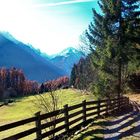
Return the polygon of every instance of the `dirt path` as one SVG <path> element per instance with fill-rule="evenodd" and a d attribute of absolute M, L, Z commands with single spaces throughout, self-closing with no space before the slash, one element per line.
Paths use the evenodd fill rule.
<path fill-rule="evenodd" d="M 126 109 L 125 110 L 124 112 L 123 110 L 121 114 L 114 115 L 115 117 L 108 119 L 105 124 L 104 135 L 104 139 L 107 140 L 121 140 L 119 139 L 126 140 L 140 140 L 140 106 L 137 102 L 133 101 L 131 101 L 131 107 L 128 107 L 129 109 L 130 110 Z"/>

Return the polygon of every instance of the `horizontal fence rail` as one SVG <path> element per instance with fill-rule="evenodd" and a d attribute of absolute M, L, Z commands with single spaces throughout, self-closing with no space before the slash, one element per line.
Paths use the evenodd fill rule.
<path fill-rule="evenodd" d="M 37 140 L 41 140 L 44 138 L 48 137 L 49 139 L 53 139 L 57 136 L 64 134 L 69 134 L 69 132 L 75 128 L 75 127 L 83 125 L 91 118 L 99 117 L 102 115 L 109 114 L 113 112 L 121 109 L 121 108 L 129 105 L 129 98 L 125 97 L 121 97 L 120 99 L 116 98 L 109 100 L 104 100 L 90 101 L 86 102 L 86 100 L 79 104 L 71 106 L 65 105 L 63 109 L 58 110 L 44 114 L 41 115 L 40 112 L 36 113 L 34 117 L 15 122 L 1 126 L 0 127 L 0 133 L 8 133 L 5 131 L 9 131 L 11 129 L 22 126 L 23 125 L 31 123 L 34 123 L 34 127 L 27 130 L 23 130 L 22 132 L 16 132 L 18 133 L 13 135 L 6 137 L 8 138 L 1 138 L 4 140 L 19 139 L 28 136 L 32 134 L 35 134 L 35 138 L 33 138 Z M 50 117 L 52 121 L 48 121 L 48 120 Z"/>

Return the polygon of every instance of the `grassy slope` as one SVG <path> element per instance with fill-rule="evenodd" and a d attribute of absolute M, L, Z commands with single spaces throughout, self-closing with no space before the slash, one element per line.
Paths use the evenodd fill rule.
<path fill-rule="evenodd" d="M 85 130 L 74 136 L 71 140 L 103 140 L 103 135 L 105 120 L 103 119 L 99 119 L 97 120 L 96 120 L 90 124 L 89 125 Z"/>
<path fill-rule="evenodd" d="M 13 121 L 16 121 L 21 119 L 30 117 L 34 115 L 34 113 L 38 111 L 34 106 L 33 100 L 37 99 L 33 96 L 28 96 L 30 97 L 27 97 L 16 99 L 16 102 L 7 106 L 0 107 L 0 125 L 3 124 L 9 123 Z M 59 97 L 59 106 L 61 106 L 61 107 L 66 104 L 72 105 L 80 103 L 84 100 L 92 100 L 94 99 L 93 95 L 88 94 L 84 94 L 81 92 L 77 90 L 72 89 L 68 89 L 66 90 L 62 90 L 56 91 L 56 93 Z M 96 122 L 92 125 L 86 130 L 79 134 L 75 136 L 72 140 L 77 140 L 84 139 L 82 140 L 99 139 L 99 140 L 103 139 L 102 126 L 100 123 L 100 120 L 98 120 L 96 125 Z M 34 124 L 30 124 L 26 125 L 22 126 L 24 127 L 12 129 L 12 131 L 8 131 L 5 133 L 0 133 L 0 139 L 4 137 L 18 132 L 21 131 L 34 127 Z M 138 94 L 130 94 L 126 96 L 135 101 L 139 101 L 140 97 L 140 95 Z M 30 135 L 32 136 L 27 139 L 31 139 L 35 138 L 35 135 Z M 26 140 L 27 138 L 26 136 L 23 140 Z M 132 137 L 128 137 L 128 138 L 133 139 Z M 101 122 L 103 121 L 105 120 L 101 120 Z M 124 138 L 124 139 L 128 139 L 126 138 Z"/>
<path fill-rule="evenodd" d="M 16 102 L 9 105 L 0 107 L 0 124 L 5 124 L 14 121 L 19 120 L 21 119 L 30 117 L 34 115 L 34 113 L 38 111 L 35 106 L 34 101 L 37 99 L 33 96 L 28 96 L 30 97 L 24 97 L 20 99 L 16 99 Z M 59 97 L 59 106 L 63 107 L 63 105 L 68 104 L 68 105 L 72 105 L 80 103 L 84 100 L 89 100 L 93 99 L 93 95 L 85 94 L 84 94 L 77 90 L 69 89 L 65 89 L 67 90 L 60 90 L 56 91 L 56 93 Z"/>
<path fill-rule="evenodd" d="M 30 97 L 25 97 L 16 99 L 16 102 L 13 103 L 9 105 L 0 107 L 0 125 L 6 124 L 12 122 L 26 118 L 31 117 L 35 114 L 34 113 L 38 111 L 36 107 L 35 108 L 34 100 L 36 100 L 36 97 L 34 96 L 28 96 Z M 57 96 L 58 94 L 59 100 L 59 106 L 62 107 L 66 104 L 71 105 L 77 104 L 82 102 L 82 101 L 86 99 L 87 100 L 93 100 L 93 95 L 89 94 L 85 94 L 77 90 L 71 89 L 67 89 L 65 90 L 60 90 L 56 91 Z M 12 129 L 9 130 L 4 133 L 2 132 L 0 132 L 0 139 L 4 138 L 11 135 L 16 134 L 24 130 L 28 130 L 28 129 L 33 127 L 36 125 L 33 123 L 25 125 Z M 35 134 L 31 135 L 22 139 L 23 140 L 29 139 L 33 139 L 35 138 Z M 48 94 L 45 95 L 47 95 L 46 98 L 48 97 Z"/>

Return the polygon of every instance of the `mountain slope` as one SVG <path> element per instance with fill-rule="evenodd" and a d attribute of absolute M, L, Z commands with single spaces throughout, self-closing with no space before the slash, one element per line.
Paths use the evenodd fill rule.
<path fill-rule="evenodd" d="M 80 51 L 74 48 L 70 47 L 71 48 L 68 48 L 64 50 L 58 54 L 52 56 L 51 61 L 53 63 L 58 67 L 66 71 L 67 75 L 70 75 L 71 71 L 72 68 L 74 64 L 78 63 L 78 61 L 79 61 L 81 57 L 85 57 L 85 55 Z"/>
<path fill-rule="evenodd" d="M 34 50 L 30 47 L 12 38 L 11 40 L 10 37 L 5 35 L 5 34 L 0 33 L 0 67 L 12 67 L 21 68 L 24 72 L 28 79 L 32 80 L 36 80 L 39 82 L 45 82 L 43 81 L 54 79 L 59 77 L 65 75 L 65 72 L 60 69 L 54 65 L 48 60 L 50 59 L 43 58 L 38 52 Z"/>

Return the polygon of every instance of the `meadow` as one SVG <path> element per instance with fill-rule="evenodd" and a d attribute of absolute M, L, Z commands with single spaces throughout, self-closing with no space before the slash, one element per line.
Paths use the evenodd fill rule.
<path fill-rule="evenodd" d="M 34 114 L 38 111 L 39 111 L 38 107 L 36 106 L 35 101 L 37 101 L 36 95 L 32 96 L 30 96 L 18 98 L 15 99 L 15 102 L 11 103 L 7 105 L 0 107 L 0 125 L 5 124 L 19 120 L 30 117 L 34 116 Z M 63 90 L 59 90 L 55 91 L 55 93 L 58 97 L 58 104 L 59 108 L 62 108 L 65 104 L 72 105 L 80 103 L 84 100 L 88 100 L 87 101 L 95 99 L 93 95 L 90 93 L 85 93 L 81 91 L 74 89 L 61 89 Z M 46 98 L 49 98 L 49 93 L 43 93 L 46 94 L 45 97 Z M 47 100 L 49 99 L 45 99 Z"/>
<path fill-rule="evenodd" d="M 0 125 L 2 125 L 6 124 L 20 120 L 34 116 L 35 113 L 39 111 L 39 109 L 37 105 L 36 107 L 35 101 L 39 102 L 38 101 L 37 95 L 33 95 L 35 96 L 30 96 L 18 98 L 15 98 L 15 102 L 9 104 L 4 106 L 0 107 Z M 59 90 L 55 91 L 56 96 L 57 94 L 58 100 L 58 104 L 59 108 L 61 108 L 66 104 L 70 105 L 69 106 L 80 103 L 84 100 L 90 101 L 88 100 L 94 100 L 95 98 L 93 95 L 93 94 L 74 89 L 61 89 L 63 90 Z M 0 133 L 0 139 L 17 133 L 23 131 L 23 129 L 26 130 L 33 127 L 34 125 L 32 122 L 31 124 L 25 125 L 24 125 L 21 127 L 15 128 L 11 130 L 9 130 L 4 133 Z M 49 93 L 44 93 L 45 97 L 46 101 L 49 101 Z M 35 135 L 30 135 L 32 136 L 27 138 L 33 139 L 35 136 Z M 22 139 L 24 140 L 24 138 Z M 25 138 L 26 140 L 26 137 Z"/>
<path fill-rule="evenodd" d="M 17 121 L 23 119 L 28 118 L 34 116 L 35 113 L 39 111 L 39 110 L 34 101 L 38 100 L 37 95 L 35 95 L 33 96 L 24 97 L 20 98 L 16 98 L 14 102 L 4 106 L 0 107 L 0 125 L 1 125 Z M 59 108 L 61 108 L 66 104 L 68 104 L 70 106 L 72 105 L 81 103 L 84 100 L 90 101 L 92 100 L 96 100 L 96 99 L 92 93 L 84 92 L 79 90 L 73 89 L 65 89 L 61 90 L 58 90 L 53 93 L 56 94 L 58 98 L 58 103 Z M 103 119 L 96 120 L 90 124 L 89 125 L 85 130 L 75 135 L 73 135 L 75 136 L 69 139 L 73 140 L 79 140 L 84 139 L 82 140 L 98 139 L 102 140 L 104 136 L 103 133 L 103 131 L 106 120 L 106 119 L 101 118 Z M 23 130 L 27 130 L 34 127 L 35 125 L 34 123 L 30 123 L 17 128 L 16 128 L 9 130 L 4 133 L 0 132 L 0 139 L 2 139 L 6 137 L 11 135 L 16 134 L 19 132 L 22 132 Z M 29 136 L 21 139 L 22 140 L 30 139 L 34 139 L 36 136 L 37 135 L 33 134 Z M 49 93 L 45 93 L 41 95 L 45 95 L 45 99 L 48 103 L 49 99 Z M 139 100 L 138 95 L 134 96 L 134 95 L 129 95 L 128 97 L 131 97 L 133 100 L 132 96 L 135 97 L 133 98 Z M 112 120 L 113 119 L 109 117 L 108 119 Z M 45 138 L 46 140 L 48 139 L 46 138 Z"/>

